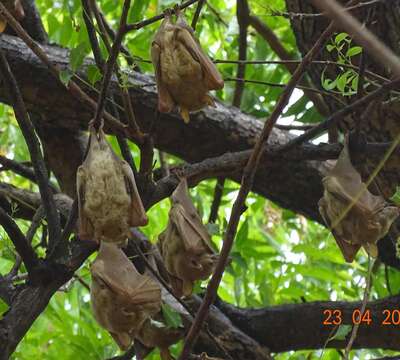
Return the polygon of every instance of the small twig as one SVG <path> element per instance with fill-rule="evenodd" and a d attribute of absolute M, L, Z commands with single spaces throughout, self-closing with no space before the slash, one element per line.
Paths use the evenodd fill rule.
<path fill-rule="evenodd" d="M 121 96 L 123 103 L 127 119 L 127 123 L 132 131 L 132 135 L 140 145 L 143 141 L 144 136 L 139 127 L 137 123 L 128 89 L 125 87 L 120 85 L 121 81 L 121 73 L 117 62 L 114 66 L 116 75 L 119 81 L 118 86 L 118 90 Z M 92 4 L 92 11 L 94 12 L 96 20 L 100 28 L 100 35 L 110 55 L 112 54 L 112 49 L 109 38 L 108 33 L 106 29 L 106 21 L 97 5 L 97 3 L 90 0 Z M 114 116 L 119 119 L 119 113 L 114 108 Z M 118 141 L 120 143 L 126 142 L 121 136 Z M 89 26 L 94 28 L 93 24 L 90 20 Z M 100 67 L 101 63 L 97 63 L 97 65 L 103 73 Z M 127 145 L 128 144 L 122 146 L 126 149 Z M 122 40 L 120 50 L 122 49 Z M 132 165 L 131 161 L 128 163 Z M 123 151 L 122 147 L 120 151 Z"/>
<path fill-rule="evenodd" d="M 90 2 L 91 8 L 94 13 L 97 22 L 100 28 L 101 33 L 107 34 L 112 41 L 114 41 L 116 37 L 116 33 L 109 24 L 106 19 L 103 13 L 100 9 L 96 0 L 89 0 Z M 123 43 L 121 46 L 121 52 L 124 56 L 129 66 L 135 65 L 134 70 L 140 71 L 135 64 L 134 58 L 131 54 L 126 46 Z"/>
<path fill-rule="evenodd" d="M 95 114 L 93 122 L 93 126 L 97 130 L 103 126 L 103 115 L 106 101 L 106 97 L 108 90 L 112 74 L 114 70 L 114 66 L 116 62 L 125 33 L 126 23 L 131 1 L 129 0 L 125 0 L 124 3 L 122 13 L 121 15 L 119 28 L 108 59 L 104 73 L 102 82 L 101 89 Z"/>
<path fill-rule="evenodd" d="M 162 173 L 162 177 L 168 176 L 170 175 L 170 171 L 168 162 L 166 158 L 166 154 L 164 152 L 160 151 L 158 151 L 160 163 L 160 165 Z"/>
<path fill-rule="evenodd" d="M 370 292 L 372 283 L 372 272 L 373 266 L 371 266 L 371 260 L 369 255 L 368 257 L 368 268 L 366 284 L 362 302 L 362 305 L 360 311 L 360 317 L 362 317 L 366 309 L 367 304 L 369 297 Z M 356 338 L 361 321 L 360 322 L 356 322 L 354 326 L 353 327 L 351 335 L 348 343 L 345 349 L 344 360 L 348 360 L 349 359 L 349 355 L 353 344 Z"/>
<path fill-rule="evenodd" d="M 43 205 L 40 205 L 36 211 L 33 217 L 29 228 L 26 234 L 26 239 L 29 244 L 31 244 L 36 233 L 36 232 L 40 225 L 44 216 L 44 209 Z"/>
<path fill-rule="evenodd" d="M 352 36 L 356 42 L 360 44 L 365 50 L 369 52 L 371 56 L 375 58 L 378 63 L 387 66 L 396 76 L 400 76 L 400 61 L 397 55 L 371 32 L 366 28 L 355 18 L 347 12 L 345 8 L 334 0 L 326 0 L 322 1 L 318 0 L 312 0 L 313 4 L 321 10 L 327 16 L 334 21 L 336 25 L 340 27 Z"/>
<path fill-rule="evenodd" d="M 275 126 L 274 127 L 278 129 L 287 131 L 291 130 L 295 130 L 306 131 L 311 129 L 315 127 L 317 125 L 315 124 L 294 125 L 291 125 L 275 124 Z"/>
<path fill-rule="evenodd" d="M 280 16 L 285 17 L 290 19 L 301 18 L 299 19 L 315 18 L 320 17 L 326 15 L 322 13 L 298 13 L 290 12 L 272 11 L 271 16 Z M 375 5 L 376 4 L 386 0 L 370 0 L 372 1 L 360 2 L 359 4 L 347 7 L 346 8 L 347 11 L 358 9 L 369 6 Z"/>
<path fill-rule="evenodd" d="M 132 24 L 128 24 L 126 27 L 126 31 L 128 32 L 133 30 L 137 30 L 148 25 L 156 22 L 163 19 L 164 17 L 164 13 L 157 15 L 139 22 Z M 189 0 L 179 5 L 179 9 L 182 10 L 186 8 L 199 1 L 200 0 Z"/>
<path fill-rule="evenodd" d="M 31 273 L 38 263 L 38 258 L 36 254 L 19 228 L 12 218 L 6 213 L 2 207 L 0 207 L 0 223 L 10 238 L 14 245 L 18 253 L 21 257 L 29 274 Z"/>
<path fill-rule="evenodd" d="M 218 262 L 208 286 L 202 303 L 197 313 L 195 320 L 190 329 L 186 337 L 184 346 L 181 354 L 178 360 L 186 360 L 189 355 L 198 335 L 204 321 L 208 317 L 209 308 L 215 300 L 217 291 L 223 275 L 225 268 L 228 264 L 230 251 L 232 247 L 240 218 L 245 208 L 245 203 L 247 196 L 251 189 L 254 181 L 255 174 L 263 154 L 264 143 L 266 144 L 275 124 L 289 100 L 294 89 L 304 73 L 307 67 L 320 50 L 334 29 L 332 22 L 325 30 L 309 52 L 304 58 L 302 63 L 297 68 L 283 93 L 281 95 L 275 108 L 270 116 L 265 122 L 262 132 L 256 143 L 244 170 L 239 192 L 233 206 L 231 216 L 228 223 L 221 250 Z"/>
<path fill-rule="evenodd" d="M 48 223 L 49 231 L 49 237 L 53 245 L 59 238 L 61 231 L 59 217 L 53 196 L 52 190 L 49 186 L 49 179 L 38 139 L 36 135 L 35 130 L 29 116 L 17 83 L 12 73 L 6 58 L 2 50 L 0 50 L 0 68 L 4 84 L 6 88 L 13 106 L 17 121 L 23 135 L 28 148 L 38 185 Z M 2 5 L 0 2 L 0 10 Z"/>
<path fill-rule="evenodd" d="M 224 177 L 219 177 L 221 178 L 218 178 L 215 186 L 214 193 L 213 201 L 211 207 L 209 219 L 209 223 L 215 223 L 218 217 L 218 212 L 221 202 L 223 195 L 225 179 Z"/>
<path fill-rule="evenodd" d="M 210 1 L 206 1 L 206 5 L 215 16 L 219 22 L 223 24 L 227 29 L 229 26 L 226 21 L 222 18 L 221 14 L 208 2 Z"/>
<path fill-rule="evenodd" d="M 250 83 L 276 87 L 284 88 L 288 85 L 284 84 L 274 83 L 258 80 L 233 78 L 225 78 L 224 81 L 234 81 L 239 83 L 241 82 L 246 83 Z M 308 87 L 300 85 L 296 85 L 296 88 L 306 91 L 321 94 L 328 96 L 333 97 L 337 100 L 340 101 L 335 95 L 335 94 L 339 94 L 341 93 L 337 93 L 325 91 L 310 87 Z"/>
<path fill-rule="evenodd" d="M 400 84 L 400 80 L 395 80 L 381 86 L 381 87 L 362 98 L 343 108 L 333 114 L 310 130 L 290 141 L 281 147 L 278 151 L 278 153 L 285 152 L 292 148 L 312 139 L 325 131 L 332 126 L 338 121 L 354 111 L 359 108 L 366 105 L 375 99 L 385 94 L 391 90 L 397 88 Z"/>
<path fill-rule="evenodd" d="M 286 49 L 283 45 L 280 40 L 272 29 L 267 26 L 265 22 L 261 20 L 257 17 L 253 15 L 249 15 L 248 19 L 249 23 L 265 40 L 280 59 L 285 60 L 292 60 L 292 56 Z M 329 114 L 328 109 L 322 97 L 318 94 L 311 92 L 307 89 L 303 89 L 305 94 L 313 103 L 318 111 L 323 115 Z M 296 65 L 286 61 L 285 65 L 288 71 L 292 74 L 296 71 Z M 301 79 L 298 84 L 307 88 L 309 87 L 309 83 L 307 79 Z"/>
<path fill-rule="evenodd" d="M 46 66 L 50 72 L 61 85 L 65 86 L 60 79 L 61 71 L 51 61 L 42 49 L 28 34 L 19 23 L 19 22 L 15 20 L 2 3 L 0 1 L 0 13 L 7 21 L 8 25 L 10 25 L 16 33 L 32 51 Z M 97 103 L 88 95 L 71 79 L 66 87 L 66 88 L 74 98 L 83 103 L 94 110 L 97 109 Z M 110 126 L 117 131 L 124 133 L 126 132 L 126 127 L 107 112 L 105 112 L 104 117 Z"/>
<path fill-rule="evenodd" d="M 191 26 L 195 32 L 196 29 L 196 26 L 202 9 L 204 4 L 206 0 L 199 0 L 197 6 L 191 25 Z"/>
<path fill-rule="evenodd" d="M 35 173 L 31 168 L 27 166 L 22 163 L 9 159 L 7 157 L 0 155 L 0 163 L 2 166 L 0 169 L 0 171 L 9 170 L 10 170 L 19 175 L 24 177 L 29 180 L 36 183 L 37 181 L 35 174 Z M 58 193 L 60 191 L 59 190 L 56 186 L 49 182 L 48 186 L 51 188 L 54 193 Z"/>
<path fill-rule="evenodd" d="M 69 215 L 62 233 L 60 243 L 67 243 L 69 237 L 74 230 L 78 217 L 78 203 L 77 199 L 74 199 L 70 209 Z"/>
<path fill-rule="evenodd" d="M 232 105 L 240 109 L 240 107 L 245 85 L 244 80 L 245 79 L 246 65 L 243 61 L 247 61 L 247 34 L 249 23 L 249 13 L 250 13 L 248 5 L 247 0 L 237 0 L 236 5 L 237 10 L 236 15 L 239 28 L 239 35 L 238 39 L 239 47 L 238 51 L 239 53 L 238 60 L 240 61 L 237 66 L 237 76 L 236 74 L 237 81 L 234 92 L 233 98 Z"/>
<path fill-rule="evenodd" d="M 100 70 L 104 69 L 105 64 L 102 56 L 101 51 L 97 37 L 96 30 L 92 22 L 92 12 L 90 7 L 89 0 L 81 0 L 82 4 L 83 12 L 82 10 L 84 20 L 88 34 L 89 40 L 91 44 L 92 49 L 95 61 Z"/>
<path fill-rule="evenodd" d="M 76 274 L 74 274 L 73 277 L 74 278 L 83 286 L 90 292 L 90 286 L 86 281 L 82 279 L 82 277 Z"/>

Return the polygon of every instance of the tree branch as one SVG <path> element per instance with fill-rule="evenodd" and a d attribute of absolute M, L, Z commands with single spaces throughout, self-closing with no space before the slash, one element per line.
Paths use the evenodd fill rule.
<path fill-rule="evenodd" d="M 48 179 L 46 166 L 45 166 L 39 142 L 36 136 L 34 128 L 30 120 L 17 83 L 12 73 L 5 56 L 2 50 L 0 50 L 0 68 L 3 79 L 15 111 L 16 118 L 27 145 L 38 184 L 40 193 L 43 200 L 43 205 L 48 222 L 49 232 L 49 237 L 52 244 L 58 240 L 61 230 L 59 218 Z"/>
<path fill-rule="evenodd" d="M 232 105 L 240 108 L 243 93 L 245 84 L 243 80 L 245 77 L 246 65 L 245 61 L 247 60 L 247 33 L 249 22 L 249 10 L 247 0 L 237 0 L 236 5 L 236 12 L 237 20 L 239 28 L 239 36 L 238 40 L 239 46 L 239 54 L 238 58 L 239 62 L 237 66 L 237 76 L 236 74 L 237 81 L 233 97 Z"/>
<path fill-rule="evenodd" d="M 21 231 L 17 225 L 10 216 L 6 213 L 2 207 L 0 207 L 0 223 L 8 235 L 15 246 L 16 250 L 21 257 L 27 269 L 28 273 L 33 273 L 32 272 L 38 263 L 38 259 L 36 254 Z"/>
<path fill-rule="evenodd" d="M 2 166 L 0 169 L 0 171 L 9 170 L 33 182 L 37 183 L 37 179 L 34 171 L 29 167 L 23 164 L 10 159 L 2 155 L 0 155 L 0 163 Z M 56 186 L 49 182 L 48 186 L 51 188 L 54 193 L 58 193 L 60 191 Z"/>

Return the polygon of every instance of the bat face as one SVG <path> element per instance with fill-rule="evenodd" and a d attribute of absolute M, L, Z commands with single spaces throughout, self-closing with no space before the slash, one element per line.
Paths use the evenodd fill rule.
<path fill-rule="evenodd" d="M 223 80 L 216 67 L 203 51 L 198 41 L 194 36 L 193 31 L 187 24 L 179 10 L 176 10 L 177 16 L 177 21 L 173 25 L 171 13 L 166 13 L 165 18 L 156 34 L 152 43 L 151 52 L 152 61 L 154 66 L 158 92 L 158 108 L 160 112 L 171 112 L 176 105 L 179 106 L 181 115 L 185 122 L 189 122 L 189 112 L 198 110 L 208 105 L 214 106 L 214 101 L 208 94 L 209 90 L 223 89 L 224 84 Z"/>
<path fill-rule="evenodd" d="M 159 247 L 167 270 L 171 281 L 171 284 L 177 296 L 189 296 L 192 292 L 194 281 L 206 279 L 211 275 L 218 260 L 218 256 L 214 251 L 211 245 L 210 237 L 197 212 L 187 192 L 187 183 L 183 178 L 171 197 L 172 205 L 169 215 L 169 222 L 167 228 L 159 237 Z"/>
<path fill-rule="evenodd" d="M 373 257 L 378 257 L 378 252 L 377 245 L 378 240 L 385 236 L 393 222 L 399 216 L 399 209 L 394 206 L 389 206 L 381 196 L 376 196 L 369 192 L 365 185 L 362 181 L 360 176 L 351 163 L 346 139 L 343 149 L 337 161 L 335 166 L 323 180 L 324 191 L 324 195 L 319 204 L 319 209 L 322 217 L 331 230 L 340 249 L 346 261 L 352 263 L 360 247 L 364 247 L 368 254 Z"/>
<path fill-rule="evenodd" d="M 114 338 L 121 349 L 125 349 L 130 346 L 132 340 L 137 334 L 145 322 L 160 311 L 161 301 L 161 288 L 154 280 L 147 275 L 140 275 L 132 263 L 121 250 L 113 244 L 102 242 L 100 246 L 100 251 L 90 270 L 92 278 L 91 291 L 91 302 L 94 315 L 98 323 L 104 328 L 109 331 Z"/>
<path fill-rule="evenodd" d="M 132 171 L 126 162 L 118 158 L 106 140 L 104 134 L 101 129 L 98 136 L 91 128 L 89 149 L 86 158 L 77 171 L 77 184 L 79 211 L 79 234 L 82 239 L 111 242 L 122 244 L 126 241 L 129 231 L 129 227 L 133 227 L 146 225 L 148 220 L 138 192 Z"/>

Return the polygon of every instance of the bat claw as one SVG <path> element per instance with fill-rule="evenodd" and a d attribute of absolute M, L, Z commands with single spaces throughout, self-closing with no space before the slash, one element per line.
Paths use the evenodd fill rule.
<path fill-rule="evenodd" d="M 187 124 L 190 122 L 190 117 L 188 109 L 185 108 L 181 108 L 180 111 L 181 116 L 183 119 L 186 125 Z"/>

